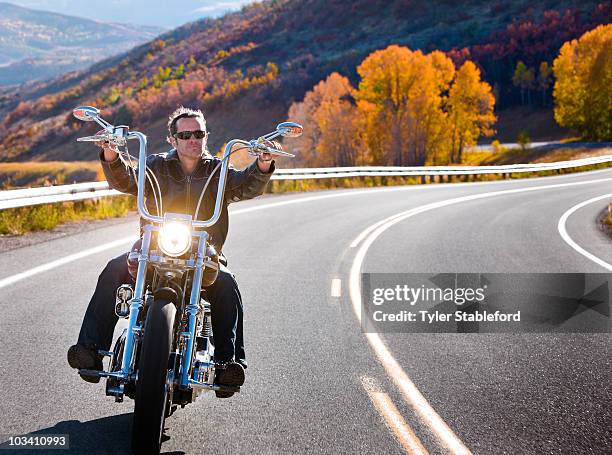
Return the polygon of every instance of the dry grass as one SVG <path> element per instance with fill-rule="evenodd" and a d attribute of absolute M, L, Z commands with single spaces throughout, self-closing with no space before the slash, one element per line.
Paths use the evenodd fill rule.
<path fill-rule="evenodd" d="M 19 235 L 33 231 L 50 230 L 62 223 L 86 219 L 102 219 L 125 216 L 131 210 L 135 209 L 135 198 L 128 196 L 113 197 L 61 203 L 55 204 L 49 204 L 0 210 L 0 234 Z"/>
<path fill-rule="evenodd" d="M 20 162 L 0 163 L 0 190 L 14 188 L 43 186 L 52 184 L 57 185 L 91 181 L 98 180 L 104 180 L 98 160 L 97 161 L 59 162 L 57 161 L 49 162 Z"/>

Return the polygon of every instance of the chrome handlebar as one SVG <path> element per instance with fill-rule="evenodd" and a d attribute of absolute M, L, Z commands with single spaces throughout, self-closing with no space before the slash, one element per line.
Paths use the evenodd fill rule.
<path fill-rule="evenodd" d="M 125 146 L 127 142 L 127 137 L 117 137 L 112 133 L 104 132 L 104 133 L 91 136 L 81 137 L 82 138 L 77 138 L 77 142 L 106 142 L 118 146 Z"/>
<path fill-rule="evenodd" d="M 77 138 L 78 142 L 93 142 L 106 141 L 121 146 L 126 145 L 128 140 L 136 138 L 139 142 L 138 173 L 137 184 L 138 188 L 137 205 L 140 216 L 146 220 L 156 223 L 163 223 L 164 217 L 151 215 L 147 210 L 144 199 L 144 193 L 146 174 L 146 160 L 147 136 L 137 131 L 130 132 L 127 126 L 114 126 L 102 119 L 97 108 L 89 106 L 81 106 L 73 110 L 74 116 L 83 121 L 95 121 L 105 130 L 102 134 Z M 232 149 L 237 143 L 248 147 L 250 154 L 257 156 L 262 153 L 268 153 L 283 156 L 292 157 L 296 155 L 266 146 L 263 142 L 267 140 L 271 140 L 279 136 L 294 137 L 301 135 L 302 126 L 292 122 L 283 122 L 278 125 L 276 130 L 263 136 L 256 140 L 247 141 L 236 139 L 229 141 L 224 150 L 214 211 L 212 216 L 207 220 L 203 221 L 193 220 L 191 226 L 199 228 L 206 228 L 216 224 L 221 214 L 223 200 L 229 166 L 229 158 Z"/>
<path fill-rule="evenodd" d="M 295 157 L 295 155 L 281 150 L 275 149 L 271 147 L 266 146 L 263 142 L 263 138 L 256 140 L 252 140 L 247 143 L 249 148 L 248 153 L 253 156 L 258 156 L 262 153 L 267 153 L 280 156 Z"/>

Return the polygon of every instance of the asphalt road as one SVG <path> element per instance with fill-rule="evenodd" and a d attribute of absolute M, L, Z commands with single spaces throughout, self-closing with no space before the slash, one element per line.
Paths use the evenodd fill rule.
<path fill-rule="evenodd" d="M 369 226 L 386 218 L 421 207 L 377 234 L 364 255 L 358 272 L 408 273 L 471 272 L 612 272 L 574 249 L 561 236 L 558 223 L 565 212 L 579 203 L 612 192 L 612 170 L 563 176 L 502 182 L 415 186 L 364 190 L 346 190 L 265 197 L 232 206 L 226 254 L 239 283 L 246 307 L 247 381 L 240 395 L 224 401 L 207 394 L 167 420 L 169 439 L 163 446 L 164 453 L 206 454 L 211 453 L 354 453 L 391 454 L 420 449 L 430 453 L 527 454 L 612 454 L 612 338 L 609 333 L 381 334 L 379 338 L 362 334 L 349 289 L 351 271 L 368 238 L 352 248 L 351 243 Z M 0 413 L 0 435 L 70 434 L 71 453 L 128 453 L 133 401 L 118 404 L 104 395 L 104 385 L 84 383 L 65 361 L 66 349 L 75 342 L 88 299 L 107 260 L 126 250 L 128 243 L 89 255 L 11 283 L 2 280 L 72 254 L 137 234 L 136 219 L 0 254 Z M 574 243 L 612 265 L 610 241 L 596 229 L 594 218 L 612 196 L 574 211 L 564 225 Z M 341 280 L 339 288 L 332 297 L 332 280 Z"/>

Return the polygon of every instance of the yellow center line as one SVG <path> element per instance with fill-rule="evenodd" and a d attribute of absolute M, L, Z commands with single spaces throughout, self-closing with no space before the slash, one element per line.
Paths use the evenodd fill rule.
<path fill-rule="evenodd" d="M 406 453 L 412 455 L 428 455 L 428 452 L 412 429 L 406 422 L 395 405 L 387 394 L 379 390 L 373 379 L 362 377 L 362 384 L 373 404 L 379 413 L 385 420 L 386 424 L 396 437 L 398 441 Z"/>

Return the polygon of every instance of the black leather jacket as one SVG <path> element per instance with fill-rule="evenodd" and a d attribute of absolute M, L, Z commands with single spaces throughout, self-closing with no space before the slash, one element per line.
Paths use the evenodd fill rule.
<path fill-rule="evenodd" d="M 160 185 L 164 212 L 193 214 L 202 190 L 209 175 L 221 161 L 218 157 L 203 156 L 192 175 L 188 176 L 182 170 L 176 149 L 165 153 L 147 156 L 147 164 L 157 178 Z M 262 194 L 275 168 L 273 161 L 268 173 L 261 172 L 255 161 L 243 170 L 237 170 L 230 166 L 228 173 L 221 215 L 217 223 L 206 229 L 211 237 L 211 242 L 220 253 L 226 239 L 229 225 L 229 220 L 227 207 L 230 203 L 253 198 Z M 100 159 L 105 176 L 111 188 L 127 194 L 137 195 L 137 186 L 132 169 L 127 168 L 119 158 L 111 162 L 105 162 L 101 151 Z M 202 201 L 197 219 L 202 220 L 210 218 L 213 214 L 220 173 L 219 167 L 208 187 Z M 149 212 L 154 216 L 158 213 L 149 182 L 147 181 L 145 196 L 145 203 Z M 141 228 L 144 223 L 141 218 Z"/>

